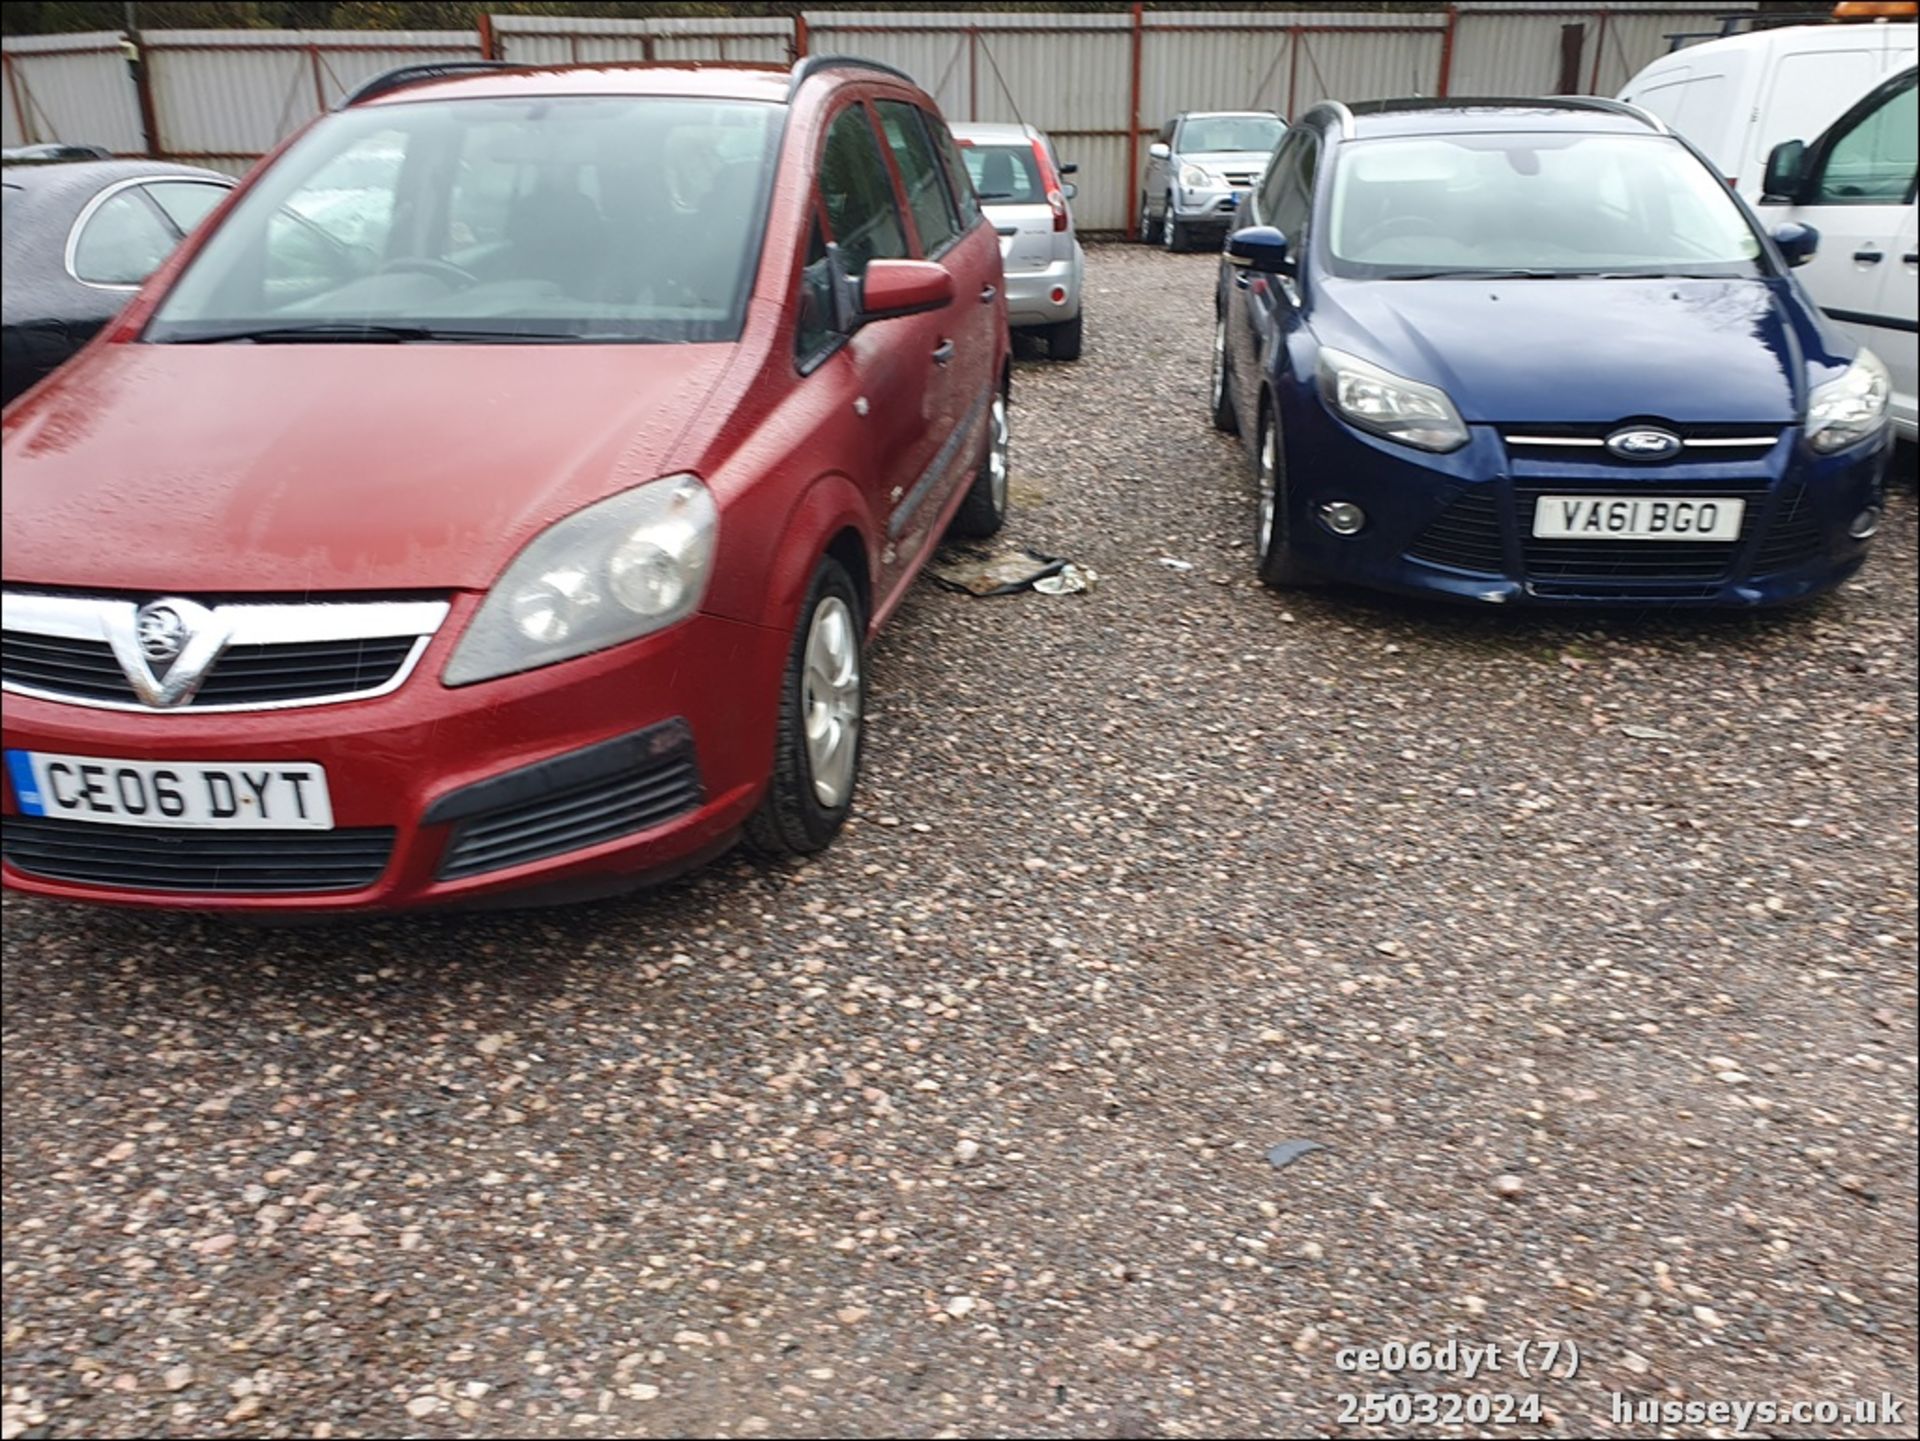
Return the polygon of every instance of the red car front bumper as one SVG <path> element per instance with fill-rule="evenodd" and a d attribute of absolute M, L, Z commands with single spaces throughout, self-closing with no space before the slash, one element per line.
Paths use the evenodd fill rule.
<path fill-rule="evenodd" d="M 44 847 L 27 845 L 28 829 L 11 776 L 4 793 L 4 829 L 17 829 L 0 874 L 8 888 L 71 900 L 151 907 L 266 912 L 353 912 L 491 901 L 526 891 L 570 895 L 618 890 L 695 864 L 726 846 L 757 803 L 770 773 L 777 702 L 789 638 L 766 628 L 704 615 L 627 645 L 523 674 L 454 689 L 441 685 L 439 673 L 478 600 L 462 596 L 409 679 L 390 695 L 358 702 L 251 712 L 113 711 L 8 694 L 0 733 L 6 749 L 138 761 L 256 764 L 306 762 L 324 767 L 336 830 L 392 843 L 376 879 L 351 889 L 223 890 L 203 872 L 188 889 L 159 889 L 151 880 L 179 863 L 144 864 L 137 847 L 189 844 L 180 831 L 121 832 L 65 820 L 52 850 L 82 855 L 93 876 L 118 864 L 98 857 L 125 852 L 132 881 L 54 875 Z M 652 761 L 675 764 L 674 776 L 653 783 L 643 772 Z M 223 830 L 218 843 L 233 848 L 250 833 Z M 621 815 L 642 817 L 642 828 L 621 830 Z M 274 839 L 261 833 L 256 855 L 270 855 Z M 619 798 L 625 811 L 598 806 L 600 796 Z M 312 849 L 289 850 L 290 868 Z"/>

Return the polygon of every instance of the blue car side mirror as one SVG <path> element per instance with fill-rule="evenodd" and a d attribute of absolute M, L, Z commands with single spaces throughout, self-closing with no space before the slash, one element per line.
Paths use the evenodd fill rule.
<path fill-rule="evenodd" d="M 1227 248 L 1228 259 L 1233 263 L 1259 272 L 1277 274 L 1288 270 L 1289 250 L 1287 238 L 1280 230 L 1270 226 L 1252 226 L 1237 231 L 1230 237 Z"/>
<path fill-rule="evenodd" d="M 1790 267 L 1802 266 L 1812 259 L 1818 248 L 1820 236 L 1816 227 L 1797 222 L 1785 222 L 1775 227 L 1770 235 Z"/>

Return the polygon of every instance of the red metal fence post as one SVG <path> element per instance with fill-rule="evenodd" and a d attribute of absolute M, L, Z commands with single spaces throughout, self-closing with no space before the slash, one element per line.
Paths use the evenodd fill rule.
<path fill-rule="evenodd" d="M 160 135 L 150 69 L 149 53 L 137 29 L 128 35 L 135 52 L 132 67 L 140 116 L 144 153 L 150 158 L 160 158 L 162 154 Z"/>
<path fill-rule="evenodd" d="M 795 62 L 809 54 L 810 36 L 808 24 L 804 12 L 796 11 L 793 18 L 793 36 L 790 46 L 790 59 Z"/>
<path fill-rule="evenodd" d="M 23 103 L 21 92 L 22 84 L 16 72 L 14 55 L 0 51 L 0 63 L 3 63 L 9 97 L 23 143 L 34 143 L 35 137 L 30 118 L 30 113 Z"/>
<path fill-rule="evenodd" d="M 1436 92 L 1436 96 L 1444 98 L 1449 95 L 1457 25 L 1459 17 L 1459 8 L 1457 4 L 1448 4 L 1445 27 L 1443 33 Z"/>
<path fill-rule="evenodd" d="M 1126 188 L 1130 190 L 1139 174 L 1138 145 L 1142 122 L 1143 3 L 1134 3 L 1131 8 L 1130 51 L 1129 125 L 1126 145 L 1127 163 Z M 1139 216 L 1128 203 L 1127 235 L 1135 239 L 1144 239 L 1138 228 Z"/>
<path fill-rule="evenodd" d="M 496 48 L 496 41 L 491 15 L 483 10 L 478 16 L 476 21 L 479 45 L 482 57 L 491 60 L 499 58 Z"/>
<path fill-rule="evenodd" d="M 978 92 L 978 64 L 979 30 L 977 26 L 968 26 L 969 46 L 969 121 L 977 121 L 979 117 Z"/>
<path fill-rule="evenodd" d="M 1301 30 L 1295 26 L 1288 29 L 1289 61 L 1289 72 L 1286 119 L 1292 124 L 1297 114 L 1297 104 L 1296 97 L 1297 89 L 1298 61 L 1302 39 Z"/>

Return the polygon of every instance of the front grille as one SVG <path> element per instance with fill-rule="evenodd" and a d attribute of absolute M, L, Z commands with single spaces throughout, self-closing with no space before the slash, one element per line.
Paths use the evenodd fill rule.
<path fill-rule="evenodd" d="M 1242 171 L 1240 172 L 1223 172 L 1223 179 L 1229 184 L 1236 187 L 1251 187 L 1259 177 L 1258 173 L 1253 171 Z"/>
<path fill-rule="evenodd" d="M 111 647 L 105 641 L 88 641 L 9 630 L 0 635 L 0 678 L 8 683 L 81 699 L 131 703 L 136 697 Z"/>
<path fill-rule="evenodd" d="M 314 830 L 178 830 L 86 823 L 47 817 L 9 816 L 0 827 L 0 853 L 11 867 L 36 876 L 116 889 L 168 893 L 231 894 L 321 893 L 360 890 L 374 883 L 384 871 L 394 845 L 393 828 Z"/>
<path fill-rule="evenodd" d="M 321 698 L 379 688 L 390 682 L 408 660 L 417 638 L 402 636 L 300 643 L 230 646 L 217 660 L 192 701 L 180 709 L 225 705 L 252 705 Z M 108 643 L 8 630 L 0 640 L 0 678 L 13 684 L 75 698 L 134 704 L 138 699 Z"/>
<path fill-rule="evenodd" d="M 613 776 L 602 776 L 551 792 L 529 801 L 483 813 L 459 822 L 440 865 L 439 879 L 450 880 L 521 864 L 593 845 L 652 827 L 700 804 L 702 793 L 696 762 L 690 752 L 684 751 L 672 760 Z"/>
<path fill-rule="evenodd" d="M 1604 447 L 1606 436 L 1641 425 L 1666 430 L 1679 437 L 1683 443 L 1679 453 L 1656 462 L 1661 465 L 1742 463 L 1761 457 L 1777 443 L 1782 428 L 1777 425 L 1730 423 L 1673 424 L 1660 419 L 1592 425 L 1513 425 L 1502 432 L 1508 450 L 1530 462 L 1547 461 L 1637 469 L 1645 468 L 1649 461 L 1619 456 Z"/>
<path fill-rule="evenodd" d="M 1567 482 L 1547 488 L 1536 485 L 1515 488 L 1516 513 L 1527 579 L 1542 593 L 1590 593 L 1593 586 L 1675 598 L 1701 598 L 1727 579 L 1759 521 L 1768 492 L 1763 485 L 1725 486 L 1634 487 L 1633 493 L 1655 499 L 1671 496 L 1691 497 L 1703 494 L 1745 500 L 1740 538 L 1731 542 L 1701 542 L 1597 539 L 1547 540 L 1532 536 L 1535 506 L 1542 495 L 1575 493 L 1593 482 Z"/>
<path fill-rule="evenodd" d="M 1817 558 L 1824 548 L 1824 540 L 1813 501 L 1805 486 L 1801 484 L 1780 499 L 1773 520 L 1763 539 L 1753 566 L 1753 573 L 1763 575 L 1794 568 Z"/>
<path fill-rule="evenodd" d="M 1406 553 L 1410 559 L 1476 574 L 1497 575 L 1504 573 L 1505 567 L 1498 503 L 1489 486 L 1463 492 L 1422 534 Z"/>

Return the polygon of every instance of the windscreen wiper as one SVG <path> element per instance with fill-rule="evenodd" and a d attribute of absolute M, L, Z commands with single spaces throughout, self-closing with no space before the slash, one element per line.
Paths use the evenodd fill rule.
<path fill-rule="evenodd" d="M 423 326 L 349 322 L 309 323 L 243 327 L 197 335 L 181 336 L 163 343 L 197 344 L 250 343 L 401 343 L 437 339 L 437 333 Z"/>
<path fill-rule="evenodd" d="M 1397 272 L 1385 278 L 1396 280 L 1420 280 L 1442 278 L 1502 279 L 1527 279 L 1564 278 L 1566 272 L 1544 269 L 1443 268 L 1412 272 Z"/>

